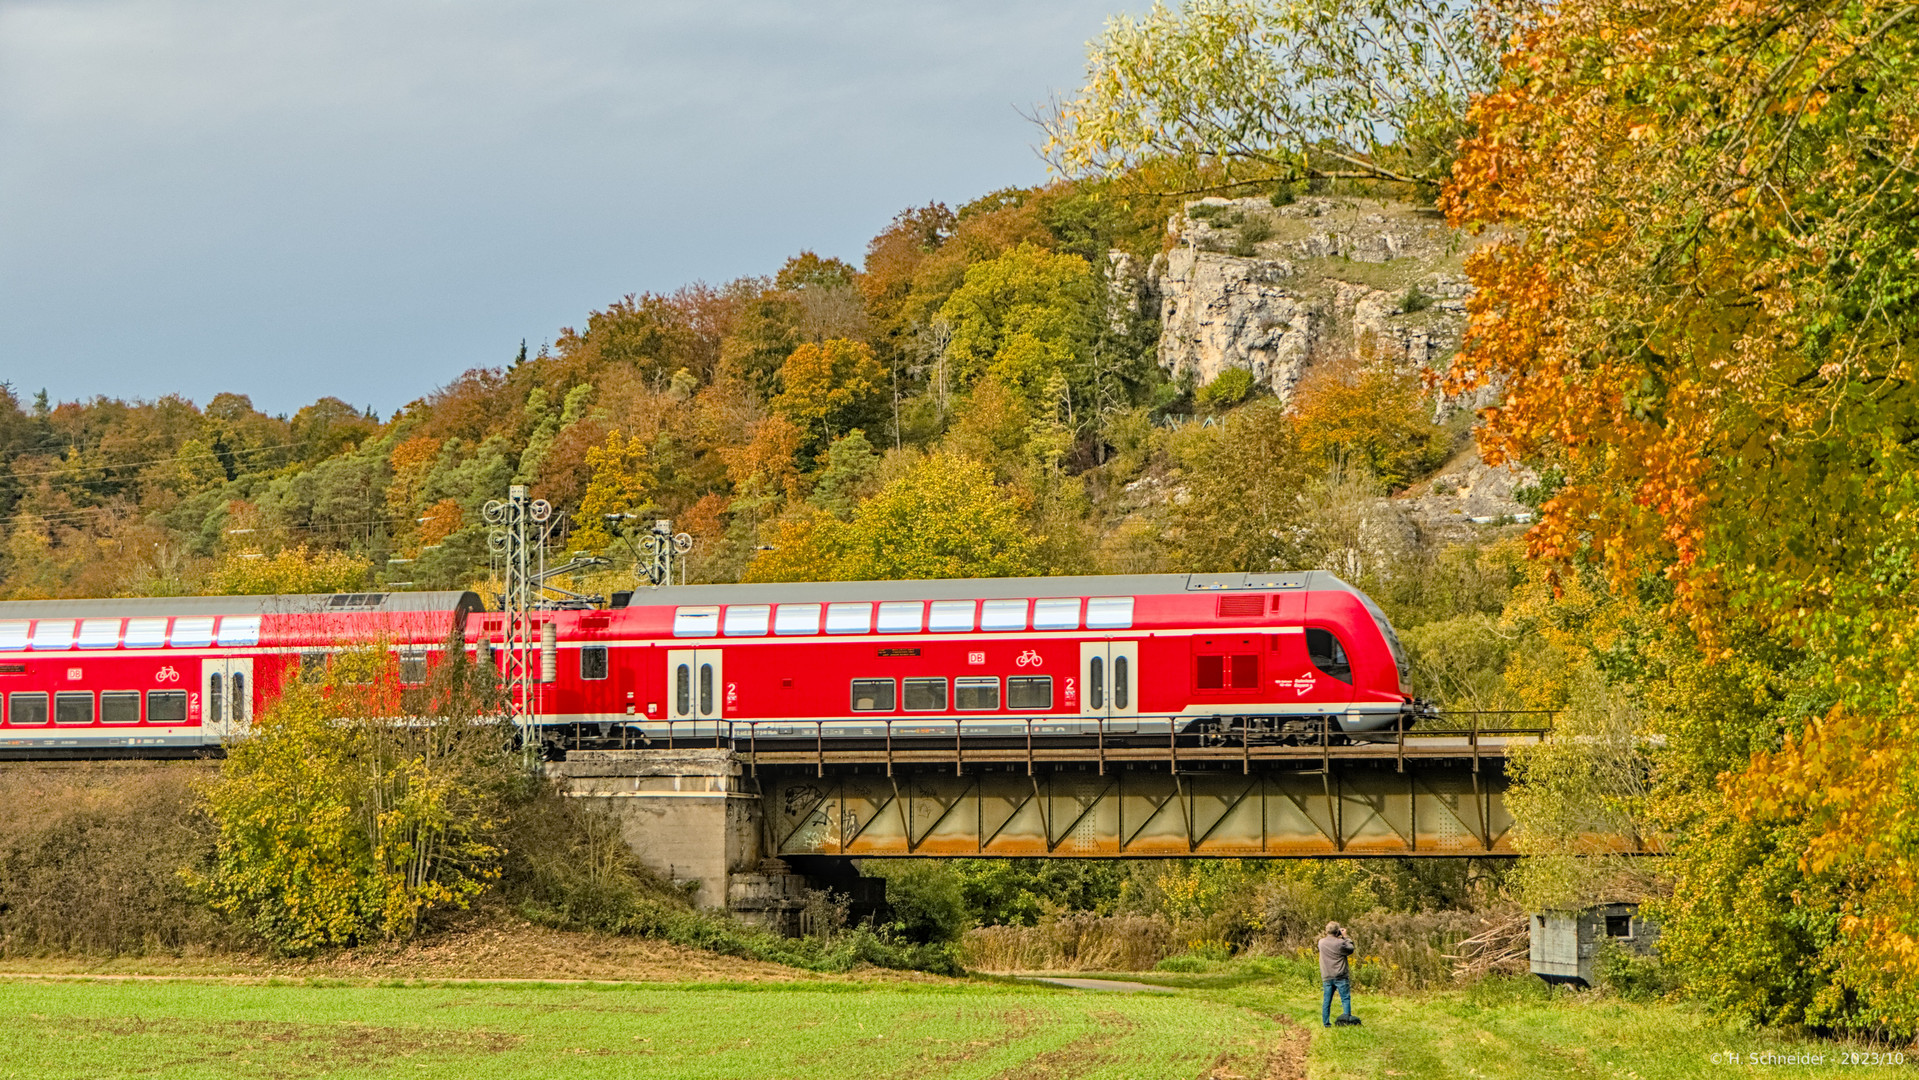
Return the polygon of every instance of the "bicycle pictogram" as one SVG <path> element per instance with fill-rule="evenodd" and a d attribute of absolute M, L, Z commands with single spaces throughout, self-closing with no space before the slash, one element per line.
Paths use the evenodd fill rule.
<path fill-rule="evenodd" d="M 163 682 L 177 682 L 180 677 L 178 671 L 171 665 L 165 665 L 158 670 L 156 674 L 156 681 Z"/>
<path fill-rule="evenodd" d="M 1043 666 L 1043 658 L 1033 649 L 1026 649 L 1016 660 L 1016 664 L 1021 667 L 1034 666 Z"/>

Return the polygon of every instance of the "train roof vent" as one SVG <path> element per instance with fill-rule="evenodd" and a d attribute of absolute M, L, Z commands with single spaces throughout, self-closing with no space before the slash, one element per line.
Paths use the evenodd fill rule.
<path fill-rule="evenodd" d="M 1187 591 L 1219 591 L 1240 589 L 1245 587 L 1246 574 L 1227 574 L 1205 575 L 1194 574 L 1189 576 L 1187 584 Z"/>
<path fill-rule="evenodd" d="M 1247 587 L 1258 589 L 1293 589 L 1306 588 L 1308 576 L 1304 573 L 1293 573 L 1289 574 L 1246 574 Z"/>
<path fill-rule="evenodd" d="M 1265 597 L 1257 594 L 1243 594 L 1219 597 L 1217 603 L 1217 616 L 1222 617 L 1256 617 L 1264 614 L 1265 604 Z"/>
<path fill-rule="evenodd" d="M 326 606 L 333 609 L 369 609 L 379 607 L 384 603 L 387 593 L 356 593 L 354 594 L 337 594 L 331 597 Z"/>

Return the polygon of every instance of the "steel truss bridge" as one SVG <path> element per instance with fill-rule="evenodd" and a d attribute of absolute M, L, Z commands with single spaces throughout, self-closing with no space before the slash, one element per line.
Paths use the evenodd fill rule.
<path fill-rule="evenodd" d="M 775 856 L 914 857 L 1451 857 L 1516 855 L 1505 801 L 1507 752 L 1542 738 L 1541 730 L 1480 730 L 1399 732 L 1380 742 L 1345 742 L 1323 731 L 1303 745 L 1266 745 L 1226 733 L 1200 745 L 1169 737 L 1161 745 L 1068 745 L 1000 740 L 998 746 L 954 739 L 936 746 L 887 740 L 886 746 L 734 742 L 744 792 L 760 799 L 764 849 Z M 1626 837 L 1594 837 L 1593 850 L 1643 851 Z"/>

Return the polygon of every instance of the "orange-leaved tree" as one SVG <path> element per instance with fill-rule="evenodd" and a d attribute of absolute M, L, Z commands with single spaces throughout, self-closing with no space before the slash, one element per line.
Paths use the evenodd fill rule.
<path fill-rule="evenodd" d="M 1620 593 L 1666 608 L 1659 649 L 1626 650 L 1610 667 L 1643 688 L 1650 726 L 1668 739 L 1658 762 L 1661 807 L 1677 854 L 1663 950 L 1705 996 L 1763 1021 L 1816 1023 L 1911 1036 L 1919 1027 L 1919 498 L 1919 214 L 1919 20 L 1901 3 L 1573 0 L 1544 9 L 1515 39 L 1499 87 L 1479 101 L 1444 205 L 1454 223 L 1489 235 L 1467 267 L 1478 288 L 1449 390 L 1501 387 L 1478 435 L 1489 460 L 1525 460 L 1562 479 L 1529 537 L 1534 556 L 1599 565 Z"/>

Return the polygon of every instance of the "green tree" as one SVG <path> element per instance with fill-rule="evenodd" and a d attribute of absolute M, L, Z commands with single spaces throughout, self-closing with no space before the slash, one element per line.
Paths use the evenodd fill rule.
<path fill-rule="evenodd" d="M 1353 178 L 1417 183 L 1430 191 L 1447 178 L 1460 139 L 1471 130 L 1464 117 L 1471 98 L 1494 84 L 1508 16 L 1501 5 L 1447 2 L 1411 5 L 1375 0 L 1189 0 L 1176 12 L 1158 3 L 1144 17 L 1114 17 L 1089 53 L 1087 83 L 1079 95 L 1042 115 L 1049 156 L 1065 174 L 1115 174 L 1171 160 L 1217 181 L 1285 182 L 1315 178 Z"/>
<path fill-rule="evenodd" d="M 1056 254 L 1027 242 L 1004 254 L 966 269 L 964 282 L 945 302 L 938 314 L 952 329 L 946 355 L 957 376 L 968 383 L 989 373 L 1016 391 L 1031 394 L 1041 390 L 1053 373 L 1074 373 L 1094 334 L 1097 308 L 1093 274 L 1085 260 L 1075 255 Z"/>

